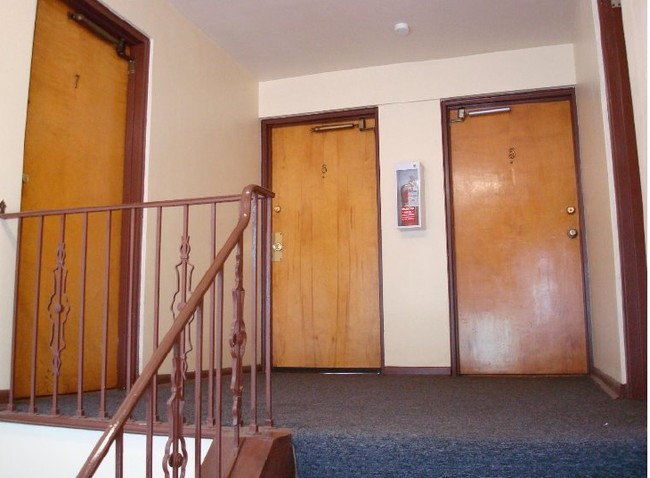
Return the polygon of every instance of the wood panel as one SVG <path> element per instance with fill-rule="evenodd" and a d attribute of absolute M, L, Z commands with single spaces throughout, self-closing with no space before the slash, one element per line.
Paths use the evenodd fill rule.
<path fill-rule="evenodd" d="M 380 337 L 376 147 L 374 131 L 361 131 L 353 129 L 316 133 L 311 132 L 312 125 L 273 127 L 271 144 L 272 164 L 272 187 L 276 194 L 273 205 L 281 210 L 273 213 L 273 230 L 283 234 L 283 259 L 273 263 L 273 362 L 276 367 L 340 368 L 376 368 L 380 366 Z"/>
<path fill-rule="evenodd" d="M 452 124 L 450 131 L 454 236 L 460 372 L 470 374 L 585 373 L 587 364 L 581 242 L 568 236 L 568 229 L 580 227 L 570 101 L 557 101 L 514 105 L 510 113 L 474 117 Z M 575 207 L 575 213 L 569 213 L 567 207 Z"/>
<path fill-rule="evenodd" d="M 22 194 L 22 211 L 122 203 L 123 193 L 125 128 L 128 74 L 127 63 L 117 56 L 113 47 L 68 18 L 67 5 L 57 0 L 39 0 L 35 32 L 26 134 L 24 166 L 25 178 Z M 82 218 L 67 218 L 65 224 L 65 302 L 71 307 L 61 333 L 64 340 L 59 392 L 74 391 L 77 381 L 77 342 L 81 317 L 81 303 L 85 304 L 84 332 L 86 344 L 84 381 L 88 389 L 99 388 L 101 372 L 101 346 L 104 337 L 105 273 L 107 266 L 107 216 L 89 218 L 86 293 L 82 302 L 80 272 L 83 259 L 81 252 Z M 52 392 L 52 325 L 47 308 L 53 293 L 58 245 L 61 241 L 61 224 L 58 218 L 46 219 L 43 232 L 43 264 L 40 276 L 36 278 L 38 250 L 37 234 L 38 226 L 35 220 L 25 221 L 21 243 L 16 360 L 18 371 L 15 375 L 15 389 L 18 396 L 28 392 L 29 376 L 26 369 L 31 360 L 35 293 L 35 281 L 40 280 L 37 357 L 37 394 Z M 109 322 L 108 333 L 109 352 L 108 385 L 116 383 L 121 220 L 120 213 L 111 218 Z"/>

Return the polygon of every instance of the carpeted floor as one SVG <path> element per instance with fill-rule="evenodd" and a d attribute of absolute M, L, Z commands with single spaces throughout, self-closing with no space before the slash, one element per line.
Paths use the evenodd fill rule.
<path fill-rule="evenodd" d="M 341 375 L 298 373 L 273 373 L 273 401 L 275 426 L 293 429 L 299 478 L 397 477 L 647 477 L 647 403 L 611 399 L 587 377 L 541 377 L 527 378 L 392 376 L 388 375 Z M 86 402 L 88 415 L 92 417 L 98 398 L 89 393 Z M 62 413 L 74 413 L 74 401 L 62 400 Z M 121 392 L 111 392 L 109 410 L 117 407 Z M 186 410 L 193 402 L 193 386 L 186 386 Z M 160 411 L 164 418 L 164 402 L 169 396 L 163 388 L 160 395 Z M 263 383 L 261 379 L 259 411 L 263 422 Z M 188 410 L 187 422 L 193 422 L 192 410 Z M 143 416 L 143 407 L 139 407 L 135 417 Z M 223 414 L 228 415 L 230 407 L 225 405 Z M 245 415 L 250 407 L 244 400 Z M 231 418 L 224 416 L 224 423 L 229 423 Z M 224 390 L 229 386 L 225 377 Z"/>
<path fill-rule="evenodd" d="M 277 374 L 274 389 L 274 412 L 277 425 L 295 429 L 294 440 L 300 478 L 327 477 L 642 477 L 647 476 L 646 427 L 646 402 L 612 400 L 586 377 L 549 378 L 409 377 L 402 376 Z"/>

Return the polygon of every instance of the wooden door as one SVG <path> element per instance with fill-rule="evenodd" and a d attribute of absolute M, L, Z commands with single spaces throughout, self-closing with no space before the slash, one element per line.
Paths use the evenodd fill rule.
<path fill-rule="evenodd" d="M 276 242 L 282 242 L 282 259 L 272 262 L 272 282 L 273 366 L 278 367 L 336 368 L 358 369 L 381 367 L 378 246 L 377 161 L 374 129 L 362 131 L 358 128 L 313 132 L 311 125 L 273 127 L 271 140 L 272 174 L 272 188 L 276 194 L 272 221 Z"/>
<path fill-rule="evenodd" d="M 450 123 L 451 168 L 459 366 L 462 374 L 557 374 L 586 373 L 587 359 L 579 212 L 570 100 L 511 105 L 511 112 L 468 117 L 463 121 Z"/>
<path fill-rule="evenodd" d="M 68 7 L 60 0 L 38 0 L 26 131 L 22 211 L 118 204 L 122 202 L 123 193 L 125 133 L 128 63 L 117 56 L 113 45 L 102 40 L 68 18 Z M 52 393 L 53 378 L 59 366 L 58 391 L 62 393 L 76 390 L 79 366 L 78 340 L 82 321 L 84 342 L 83 367 L 83 382 L 85 389 L 97 389 L 101 382 L 104 340 L 108 342 L 105 386 L 114 386 L 117 379 L 118 304 L 121 225 L 120 214 L 113 214 L 109 230 L 107 215 L 90 215 L 88 225 L 85 288 L 81 294 L 82 232 L 82 217 L 70 216 L 62 223 L 60 217 L 46 218 L 43 225 L 43 251 L 38 250 L 39 225 L 35 219 L 24 220 L 21 238 L 21 265 L 18 284 L 16 366 L 14 388 L 17 396 L 28 395 L 32 378 L 29 370 L 34 349 L 37 357 L 35 380 L 36 394 Z M 60 303 L 65 313 L 57 320 L 50 311 Z M 106 283 L 107 260 L 110 264 L 108 297 Z M 34 343 L 35 322 L 38 331 Z M 35 283 L 41 284 L 37 295 Z M 61 299 L 53 297 L 56 289 Z M 38 268 L 39 254 L 42 265 Z"/>

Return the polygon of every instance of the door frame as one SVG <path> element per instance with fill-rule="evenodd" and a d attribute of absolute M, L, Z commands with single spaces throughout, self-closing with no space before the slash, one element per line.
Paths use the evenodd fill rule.
<path fill-rule="evenodd" d="M 129 74 L 127 89 L 127 108 L 125 124 L 126 128 L 124 158 L 123 203 L 142 203 L 144 195 L 145 156 L 149 73 L 150 39 L 97 0 L 61 0 L 66 4 L 113 36 L 124 40 L 135 65 L 135 71 Z M 125 214 L 122 224 L 119 315 L 118 324 L 118 381 L 118 387 L 129 387 L 136 379 L 138 374 L 139 300 L 140 282 L 134 279 L 140 276 L 140 268 L 142 252 L 142 218 L 140 213 L 131 222 Z"/>
<path fill-rule="evenodd" d="M 486 108 L 507 106 L 517 104 L 569 100 L 571 107 L 571 113 L 578 202 L 578 210 L 583 212 L 583 203 L 580 168 L 579 141 L 575 88 L 569 87 L 525 91 L 510 93 L 460 97 L 441 101 L 443 144 L 443 158 L 446 218 L 450 316 L 451 376 L 460 376 L 460 368 L 458 320 L 457 285 L 453 213 L 451 144 L 449 114 L 452 110 L 462 107 L 477 107 Z M 593 367 L 593 362 L 591 342 L 589 289 L 588 284 L 588 263 L 586 253 L 586 239 L 587 233 L 584 222 L 584 214 L 579 215 L 579 226 L 580 234 L 583 289 L 583 297 L 585 312 L 585 332 L 587 340 L 587 365 L 589 373 Z"/>
<path fill-rule="evenodd" d="M 381 218 L 380 164 L 379 159 L 379 116 L 377 107 L 364 108 L 332 111 L 320 113 L 306 114 L 265 119 L 261 123 L 261 179 L 263 187 L 273 190 L 271 178 L 272 166 L 272 132 L 275 127 L 293 126 L 327 122 L 356 120 L 361 118 L 374 119 L 375 123 L 375 140 L 377 199 L 378 277 L 380 344 L 380 366 L 383 373 L 385 366 L 384 337 L 383 292 L 382 253 Z M 268 343 L 272 345 L 273 333 L 273 320 L 272 315 L 269 319 L 271 323 L 271 336 Z M 272 295 L 268 298 L 271 311 L 272 309 Z M 273 364 L 272 347 L 269 356 Z M 263 260 L 263 264 L 270 264 L 270 260 Z M 262 271 L 271 277 L 270 271 Z M 262 356 L 267 357 L 263 350 Z M 262 337 L 262 344 L 266 343 Z"/>

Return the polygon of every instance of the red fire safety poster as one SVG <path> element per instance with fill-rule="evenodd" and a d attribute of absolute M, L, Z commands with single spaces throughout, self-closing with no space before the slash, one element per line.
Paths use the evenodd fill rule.
<path fill-rule="evenodd" d="M 397 222 L 398 228 L 422 228 L 421 214 L 422 210 L 421 203 L 421 167 L 419 162 L 412 162 L 410 163 L 400 163 L 396 165 L 397 195 Z"/>

